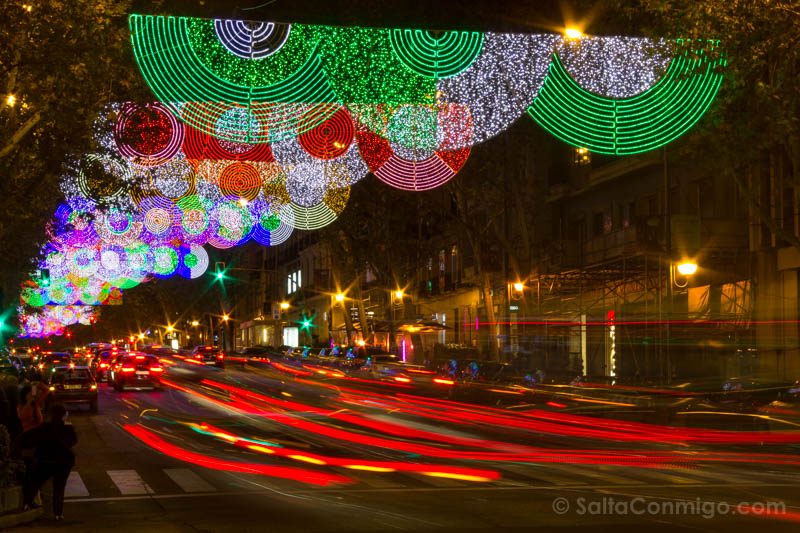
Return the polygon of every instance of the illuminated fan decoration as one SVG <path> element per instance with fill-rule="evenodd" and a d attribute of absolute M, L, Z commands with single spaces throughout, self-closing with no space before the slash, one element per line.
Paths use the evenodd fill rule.
<path fill-rule="evenodd" d="M 461 72 L 470 66 L 480 52 L 483 39 L 483 34 L 479 32 L 460 32 L 456 31 L 434 32 L 423 30 L 395 29 L 390 32 L 390 39 L 393 50 L 405 66 L 420 76 L 439 79 L 454 76 Z"/>
<path fill-rule="evenodd" d="M 594 94 L 610 98 L 619 99 L 635 96 L 652 87 L 666 73 L 670 60 L 674 55 L 673 46 L 666 41 L 654 41 L 646 38 L 624 37 L 595 37 L 587 36 L 580 39 L 560 39 L 555 48 L 555 52 L 569 76 L 582 88 Z"/>
<path fill-rule="evenodd" d="M 423 106 L 401 106 L 392 114 L 386 127 L 386 138 L 363 127 L 359 128 L 358 140 L 361 153 L 369 168 L 380 180 L 398 189 L 417 191 L 427 190 L 440 186 L 453 178 L 466 162 L 471 149 L 458 147 L 466 145 L 472 132 L 470 114 L 464 107 L 450 104 L 434 108 Z"/>
<path fill-rule="evenodd" d="M 268 22 L 261 22 L 215 19 L 214 24 L 214 30 L 220 42 L 232 53 L 240 57 L 248 59 L 261 59 L 272 55 L 284 45 L 289 36 L 292 25 Z"/>
<path fill-rule="evenodd" d="M 271 211 L 278 216 L 284 224 L 303 230 L 313 230 L 320 229 L 332 223 L 345 208 L 349 199 L 349 186 L 339 187 L 333 182 L 325 182 L 325 167 L 318 163 L 299 165 L 294 169 L 297 186 L 292 185 L 293 180 L 291 175 L 287 177 L 286 181 L 273 181 L 265 185 L 264 189 L 265 197 L 269 203 Z M 297 198 L 302 204 L 293 201 L 293 197 Z"/>
<path fill-rule="evenodd" d="M 97 276 L 103 280 L 112 283 L 117 280 L 126 277 L 127 273 L 127 268 L 125 250 L 121 246 L 111 245 L 102 247 L 99 249 L 99 266 L 97 272 Z"/>
<path fill-rule="evenodd" d="M 180 276 L 191 279 L 195 279 L 203 275 L 207 270 L 209 263 L 209 259 L 208 254 L 202 246 L 194 244 L 188 247 L 184 247 L 183 252 L 180 256 L 180 263 L 176 271 Z"/>
<path fill-rule="evenodd" d="M 131 15 L 129 20 L 135 57 L 142 73 L 159 101 L 163 102 L 184 122 L 206 133 L 234 142 L 259 143 L 279 140 L 296 134 L 299 119 L 309 104 L 336 102 L 337 98 L 331 89 L 315 49 L 318 39 L 311 27 L 293 27 L 276 53 L 253 60 L 241 58 L 224 45 L 233 46 L 233 41 L 229 39 L 223 44 L 214 28 L 226 23 L 200 19 Z M 221 128 L 217 127 L 220 111 L 227 112 L 232 109 L 240 113 Z M 209 106 L 182 106 L 192 102 L 219 102 L 216 110 Z"/>
<path fill-rule="evenodd" d="M 481 52 L 470 66 L 456 76 L 436 81 L 436 104 L 455 104 L 469 111 L 472 122 L 472 136 L 451 140 L 450 148 L 466 148 L 486 141 L 502 132 L 521 116 L 537 95 L 545 79 L 553 49 L 559 39 L 557 35 L 504 34 L 487 32 L 484 36 Z"/>
<path fill-rule="evenodd" d="M 324 195 L 325 190 L 332 188 L 342 188 L 354 184 L 364 178 L 369 170 L 360 155 L 355 140 L 355 124 L 348 110 L 342 107 L 337 107 L 335 112 L 312 110 L 304 116 L 303 120 L 316 123 L 319 112 L 330 116 L 327 120 L 301 134 L 296 138 L 277 143 L 272 147 L 276 161 L 287 170 L 286 185 L 291 200 L 302 206 L 309 206 L 319 203 Z M 316 194 L 309 195 L 305 191 L 316 189 Z"/>
<path fill-rule="evenodd" d="M 216 248 L 224 249 L 233 247 L 243 243 L 249 239 L 253 229 L 254 220 L 250 210 L 246 207 L 237 202 L 226 201 L 221 203 L 214 207 L 210 213 L 211 218 L 216 222 L 216 227 L 217 231 L 209 237 L 208 243 Z"/>
<path fill-rule="evenodd" d="M 184 132 L 184 127 L 164 105 L 159 103 L 152 103 L 141 105 L 128 102 L 121 107 L 114 129 L 114 139 L 119 153 L 137 165 L 146 166 L 160 165 L 167 161 L 177 154 L 183 142 Z"/>
<path fill-rule="evenodd" d="M 225 198 L 233 200 L 244 199 L 242 200 L 252 201 L 256 199 L 260 193 L 263 182 L 259 172 L 254 166 L 247 163 L 239 162 L 233 162 L 222 170 L 219 176 L 219 187 L 220 191 Z"/>
<path fill-rule="evenodd" d="M 290 207 L 286 205 L 275 208 L 275 212 L 265 201 L 261 200 L 250 204 L 250 208 L 253 215 L 254 221 L 252 239 L 261 244 L 267 246 L 274 246 L 285 242 L 292 234 L 294 227 L 294 221 L 293 212 Z"/>
<path fill-rule="evenodd" d="M 99 204 L 112 205 L 122 205 L 129 200 L 127 192 L 131 182 L 131 171 L 127 162 L 117 157 L 105 154 L 88 154 L 76 162 L 71 172 L 62 177 L 61 188 L 68 202 L 76 208 Z"/>
<path fill-rule="evenodd" d="M 725 63 L 723 58 L 713 59 L 708 56 L 715 50 L 713 44 L 709 51 L 701 50 L 693 55 L 688 51 L 673 58 L 665 75 L 651 87 L 633 96 L 617 99 L 594 94 L 581 87 L 569 75 L 558 57 L 554 57 L 542 90 L 529 109 L 529 113 L 540 125 L 565 142 L 577 147 L 583 147 L 593 152 L 617 155 L 628 155 L 651 150 L 665 145 L 684 133 L 702 117 L 714 98 L 722 82 L 722 76 L 717 69 Z"/>
<path fill-rule="evenodd" d="M 158 277 L 164 278 L 169 277 L 175 273 L 178 267 L 180 261 L 179 252 L 169 246 L 159 246 L 152 249 L 153 257 L 153 274 Z"/>
<path fill-rule="evenodd" d="M 208 238 L 216 232 L 216 227 L 210 217 L 209 212 L 213 206 L 213 202 L 201 196 L 194 195 L 188 196 L 180 200 L 177 205 L 180 210 L 180 220 L 183 242 L 191 244 L 204 244 L 208 242 Z"/>
<path fill-rule="evenodd" d="M 97 212 L 94 221 L 94 228 L 99 239 L 108 244 L 128 245 L 138 239 L 142 232 L 143 228 L 143 223 L 132 214 L 113 208 L 108 210 Z"/>
<path fill-rule="evenodd" d="M 270 145 L 266 143 L 249 144 L 222 139 L 193 127 L 187 127 L 182 150 L 188 160 L 222 160 L 255 162 L 259 161 L 268 162 L 273 161 Z M 190 103 L 185 106 L 193 113 L 208 115 L 215 125 L 219 122 L 219 118 L 224 111 L 211 104 L 203 103 Z"/>
<path fill-rule="evenodd" d="M 456 147 L 467 148 L 500 133 L 528 108 L 534 119 L 559 138 L 578 146 L 605 153 L 621 155 L 659 148 L 688 130 L 703 114 L 716 93 L 722 76 L 716 70 L 725 62 L 710 56 L 694 58 L 680 52 L 671 59 L 663 42 L 635 38 L 595 37 L 567 40 L 555 35 L 515 34 L 408 29 L 340 28 L 310 25 L 135 16 L 130 19 L 134 51 L 142 73 L 160 100 L 167 102 L 180 118 L 213 136 L 256 144 L 290 139 L 327 119 L 307 124 L 300 117 L 309 110 L 326 103 L 346 106 L 360 124 L 382 136 L 381 121 L 360 113 L 362 109 L 459 105 L 468 110 L 472 118 L 470 144 Z M 412 165 L 393 164 L 394 172 L 404 173 L 403 187 L 420 191 Z M 423 172 L 440 177 L 448 171 L 433 161 L 428 161 Z M 691 73 L 693 67 L 706 67 L 705 72 Z M 219 124 L 222 112 L 231 115 Z"/>
<path fill-rule="evenodd" d="M 146 196 L 160 195 L 173 201 L 177 201 L 184 196 L 195 194 L 196 178 L 193 166 L 181 155 L 178 155 L 158 166 L 149 167 L 133 166 L 132 170 L 138 194 L 133 198 L 136 203 Z"/>
<path fill-rule="evenodd" d="M 142 240 L 149 243 L 162 243 L 167 242 L 172 239 L 175 234 L 176 228 L 180 226 L 180 211 L 174 203 L 168 199 L 158 196 L 151 196 L 144 199 L 139 206 L 142 218 L 144 228 L 142 234 Z"/>

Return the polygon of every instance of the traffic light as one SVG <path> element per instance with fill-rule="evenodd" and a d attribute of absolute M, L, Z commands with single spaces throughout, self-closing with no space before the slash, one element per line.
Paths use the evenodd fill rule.
<path fill-rule="evenodd" d="M 218 280 L 222 281 L 225 277 L 226 265 L 224 262 L 216 262 L 215 265 L 215 275 L 217 279 Z"/>

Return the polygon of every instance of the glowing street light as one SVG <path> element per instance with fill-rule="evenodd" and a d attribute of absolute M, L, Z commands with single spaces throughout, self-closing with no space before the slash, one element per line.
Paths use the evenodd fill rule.
<path fill-rule="evenodd" d="M 567 27 L 564 31 L 565 36 L 570 39 L 579 39 L 584 36 L 583 32 L 579 29 L 574 27 Z"/>
<path fill-rule="evenodd" d="M 143 333 L 139 333 L 138 336 L 139 340 L 143 340 L 145 338 L 145 334 Z"/>
<path fill-rule="evenodd" d="M 222 320 L 226 322 L 230 320 L 230 316 L 228 314 L 224 314 L 222 317 Z"/>
<path fill-rule="evenodd" d="M 172 333 L 174 331 L 174 327 L 172 325 L 168 325 L 166 329 L 167 332 Z"/>
<path fill-rule="evenodd" d="M 677 271 L 683 276 L 691 276 L 695 274 L 698 268 L 698 264 L 691 262 L 685 262 L 677 265 Z"/>
<path fill-rule="evenodd" d="M 524 288 L 524 284 L 521 282 L 517 282 L 513 284 L 513 287 L 516 292 L 523 292 Z"/>
<path fill-rule="evenodd" d="M 335 295 L 335 300 L 338 302 L 343 302 L 345 298 L 345 294 L 340 292 Z"/>
<path fill-rule="evenodd" d="M 279 304 L 281 310 L 288 310 L 290 306 L 289 302 L 284 301 Z"/>
<path fill-rule="evenodd" d="M 399 289 L 394 292 L 394 295 L 397 300 L 402 300 L 404 296 L 404 291 Z"/>
<path fill-rule="evenodd" d="M 9 107 L 13 107 L 15 105 L 16 101 L 16 96 L 13 94 L 9 94 L 6 99 L 6 103 Z"/>
<path fill-rule="evenodd" d="M 192 321 L 191 322 L 191 326 L 195 327 L 199 326 L 199 321 L 195 320 L 194 320 Z"/>

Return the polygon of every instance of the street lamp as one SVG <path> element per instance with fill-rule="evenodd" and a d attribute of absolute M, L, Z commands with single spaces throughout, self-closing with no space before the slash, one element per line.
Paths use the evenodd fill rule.
<path fill-rule="evenodd" d="M 279 304 L 280 305 L 280 309 L 284 311 L 288 310 L 290 306 L 289 302 L 284 301 Z"/>
<path fill-rule="evenodd" d="M 394 295 L 397 300 L 402 300 L 404 296 L 404 291 L 400 289 L 399 289 L 394 292 Z"/>
<path fill-rule="evenodd" d="M 671 273 L 671 281 L 674 286 L 682 289 L 688 287 L 689 279 L 698 271 L 698 265 L 691 261 L 684 261 L 677 264 L 672 264 L 670 269 Z M 683 279 L 677 278 L 676 271 L 682 278 Z"/>
<path fill-rule="evenodd" d="M 223 321 L 228 322 L 230 319 L 230 317 L 227 313 L 223 315 L 222 318 Z"/>
<path fill-rule="evenodd" d="M 698 266 L 696 263 L 690 262 L 685 262 L 677 265 L 677 269 L 679 273 L 683 276 L 691 276 L 695 274 L 697 270 Z"/>
<path fill-rule="evenodd" d="M 564 29 L 565 36 L 569 39 L 579 39 L 584 36 L 583 32 L 579 29 L 574 27 L 568 27 Z"/>
<path fill-rule="evenodd" d="M 515 291 L 520 293 L 523 292 L 524 288 L 524 284 L 521 282 L 517 282 L 513 284 L 513 287 Z"/>
<path fill-rule="evenodd" d="M 191 322 L 191 326 L 196 327 L 200 326 L 199 325 L 199 321 L 198 320 L 194 320 Z"/>
<path fill-rule="evenodd" d="M 335 295 L 335 300 L 338 302 L 343 302 L 345 298 L 345 294 L 340 292 Z"/>
<path fill-rule="evenodd" d="M 174 327 L 172 325 L 168 325 L 166 329 L 166 330 L 168 333 L 172 333 L 174 331 Z"/>

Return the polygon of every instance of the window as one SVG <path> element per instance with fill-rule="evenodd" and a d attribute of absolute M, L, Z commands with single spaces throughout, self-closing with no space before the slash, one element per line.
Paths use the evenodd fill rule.
<path fill-rule="evenodd" d="M 301 268 L 295 271 L 288 274 L 287 279 L 287 295 L 293 294 L 302 287 L 302 273 Z"/>

